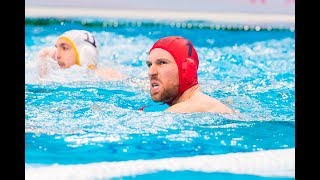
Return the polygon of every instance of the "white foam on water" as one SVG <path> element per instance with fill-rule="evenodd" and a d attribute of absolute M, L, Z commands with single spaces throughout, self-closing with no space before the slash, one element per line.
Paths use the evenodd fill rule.
<path fill-rule="evenodd" d="M 189 157 L 178 157 L 148 160 L 135 160 L 116 162 L 106 162 L 85 164 L 67 165 L 57 165 L 59 164 L 42 166 L 36 165 L 26 165 L 25 172 L 25 179 L 40 180 L 44 179 L 48 180 L 53 179 L 57 179 L 61 180 L 66 179 L 104 179 L 128 176 L 133 176 L 152 173 L 160 171 L 189 171 L 213 173 L 218 172 L 238 174 L 254 175 L 268 177 L 295 177 L 295 148 L 286 149 L 270 150 L 242 153 L 233 153 L 217 155 L 204 155 Z"/>

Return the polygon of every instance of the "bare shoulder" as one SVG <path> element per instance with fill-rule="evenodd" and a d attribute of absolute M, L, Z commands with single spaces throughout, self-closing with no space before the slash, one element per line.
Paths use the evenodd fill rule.
<path fill-rule="evenodd" d="M 165 110 L 168 112 L 185 113 L 194 112 L 208 112 L 208 102 L 206 102 L 206 99 L 202 96 L 197 95 L 195 96 L 194 96 L 185 101 L 175 104 L 171 106 L 167 109 Z"/>
<path fill-rule="evenodd" d="M 102 78 L 102 79 L 107 80 L 118 80 L 125 79 L 127 76 L 112 68 L 102 67 L 103 68 L 99 68 L 95 69 L 96 74 Z"/>
<path fill-rule="evenodd" d="M 169 107 L 166 111 L 169 112 L 183 113 L 194 112 L 205 112 L 220 113 L 224 114 L 225 113 L 233 113 L 234 111 L 226 105 L 221 102 L 220 101 L 200 92 L 199 92 L 187 100 L 183 102 L 181 102 Z"/>
<path fill-rule="evenodd" d="M 182 113 L 193 112 L 194 109 L 192 107 L 191 109 L 189 105 L 188 104 L 190 103 L 184 102 L 176 104 L 172 106 L 171 106 L 164 111 L 169 112 Z"/>
<path fill-rule="evenodd" d="M 206 112 L 223 113 L 233 113 L 234 111 L 226 105 L 224 104 L 220 101 L 205 94 L 201 93 L 201 96 L 200 94 L 197 101 L 196 101 L 199 106 L 201 106 L 202 109 L 205 109 Z"/>
<path fill-rule="evenodd" d="M 190 112 L 203 112 L 222 113 L 233 113 L 233 110 L 226 105 L 224 104 L 220 101 L 201 92 L 198 92 L 186 102 L 185 106 L 193 110 Z"/>

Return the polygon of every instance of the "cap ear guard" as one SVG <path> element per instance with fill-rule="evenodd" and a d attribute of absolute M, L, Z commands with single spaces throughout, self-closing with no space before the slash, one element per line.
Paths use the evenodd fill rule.
<path fill-rule="evenodd" d="M 187 88 L 195 83 L 197 83 L 197 65 L 193 59 L 189 58 L 185 58 L 183 62 L 182 61 L 181 70 L 181 79 L 184 83 L 182 84 L 185 84 Z M 182 91 L 184 91 L 183 89 Z M 190 73 L 191 72 L 193 73 Z"/>
<path fill-rule="evenodd" d="M 85 65 L 89 67 L 95 66 L 97 65 L 98 53 L 97 48 L 96 50 L 93 46 L 85 45 L 79 48 L 79 57 L 81 65 Z"/>

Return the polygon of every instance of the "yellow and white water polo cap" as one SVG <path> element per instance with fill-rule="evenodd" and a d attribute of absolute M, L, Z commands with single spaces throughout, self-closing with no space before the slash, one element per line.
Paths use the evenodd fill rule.
<path fill-rule="evenodd" d="M 71 30 L 65 32 L 60 36 L 57 38 L 59 39 L 63 38 L 67 40 L 72 45 L 76 55 L 76 62 L 79 66 L 86 65 L 90 68 L 94 68 L 97 64 L 99 52 L 98 49 L 98 43 L 94 36 L 89 32 L 84 30 Z"/>

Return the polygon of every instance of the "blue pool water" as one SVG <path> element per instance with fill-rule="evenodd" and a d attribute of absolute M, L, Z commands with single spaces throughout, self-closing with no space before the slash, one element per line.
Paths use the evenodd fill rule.
<path fill-rule="evenodd" d="M 237 28 L 220 28 L 216 25 L 200 21 L 174 22 L 163 22 L 90 19 L 86 21 L 75 19 L 40 19 L 26 18 L 25 31 L 25 61 L 26 65 L 25 104 L 25 151 L 26 179 L 164 179 L 168 178 L 179 179 L 229 179 L 240 180 L 295 179 L 295 33 L 287 29 L 262 29 L 258 31 L 253 29 L 245 30 Z M 238 115 L 223 115 L 208 113 L 177 114 L 162 112 L 168 106 L 152 101 L 148 91 L 147 68 L 145 63 L 149 49 L 157 39 L 169 35 L 181 35 L 191 40 L 198 52 L 200 62 L 199 69 L 199 83 L 203 92 L 221 101 L 240 112 Z M 72 29 L 84 29 L 93 33 L 100 43 L 100 66 L 112 67 L 127 75 L 126 79 L 115 81 L 105 81 L 80 68 L 70 69 L 53 72 L 44 78 L 38 78 L 36 64 L 36 53 L 45 46 L 52 46 L 56 37 L 65 31 Z M 145 111 L 137 110 L 146 105 Z"/>

